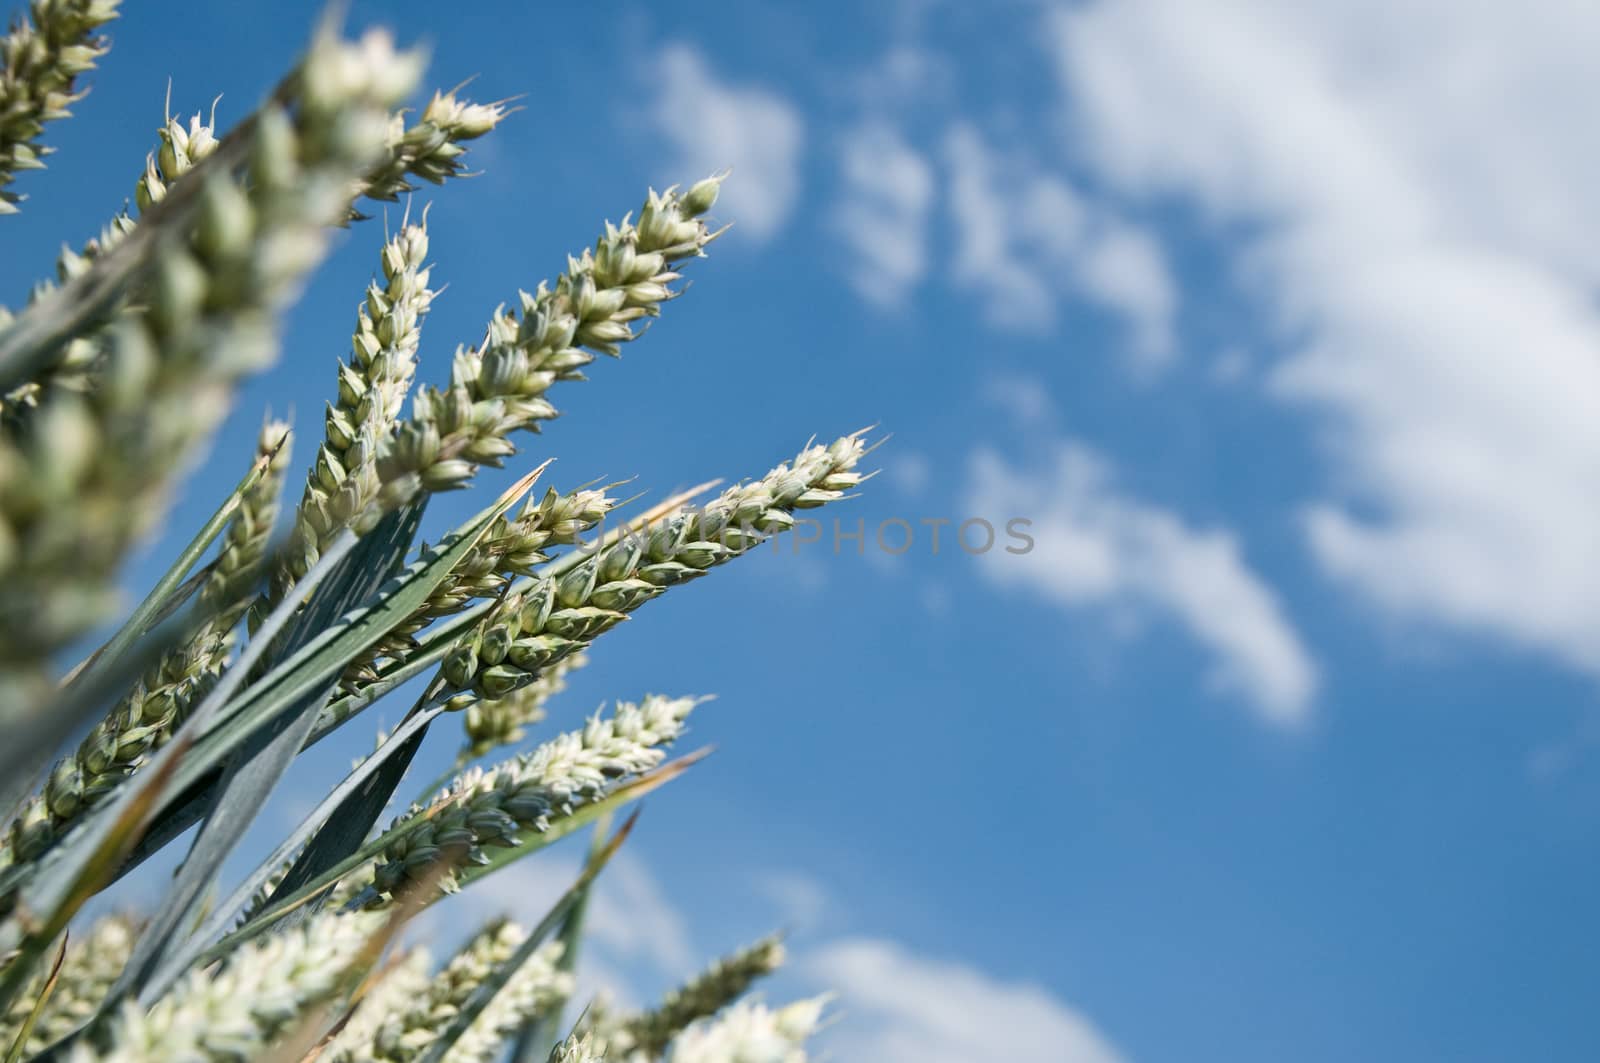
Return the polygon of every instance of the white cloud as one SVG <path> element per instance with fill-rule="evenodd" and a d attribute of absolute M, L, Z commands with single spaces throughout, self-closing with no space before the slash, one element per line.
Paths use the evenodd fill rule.
<path fill-rule="evenodd" d="M 1065 179 L 1021 157 L 1005 157 L 989 146 L 974 127 L 959 124 L 947 133 L 942 151 L 948 176 L 947 197 L 957 236 L 951 267 L 953 278 L 981 298 L 987 319 L 998 327 L 1018 331 L 1045 331 L 1055 323 L 1060 296 L 1075 292 L 1121 316 L 1133 330 L 1134 352 L 1145 364 L 1159 364 L 1174 354 L 1173 323 L 1178 298 L 1160 247 L 1148 233 L 1119 218 L 1100 205 L 1088 203 Z"/>
<path fill-rule="evenodd" d="M 896 453 L 883 463 L 888 476 L 900 492 L 907 495 L 919 495 L 928 488 L 932 480 L 933 470 L 931 461 L 922 453 L 908 448 L 898 448 Z"/>
<path fill-rule="evenodd" d="M 756 888 L 774 904 L 780 913 L 780 924 L 787 932 L 810 931 L 817 927 L 830 912 L 830 900 L 824 887 L 818 880 L 804 873 L 791 871 L 770 871 L 757 875 L 754 880 Z"/>
<path fill-rule="evenodd" d="M 834 1057 L 878 1063 L 970 1063 L 993 1060 L 1020 1063 L 1115 1063 L 1122 1057 L 1088 1019 L 1039 986 L 999 981 L 973 967 L 916 954 L 893 942 L 864 938 L 839 940 L 800 960 L 802 967 L 817 983 L 835 988 L 841 996 L 839 1023 L 826 1033 L 824 1043 Z"/>
<path fill-rule="evenodd" d="M 981 451 L 973 458 L 967 504 L 969 513 L 983 514 L 997 525 L 1015 515 L 1030 518 L 1035 547 L 1024 554 L 1011 554 L 998 547 L 980 555 L 986 575 L 999 585 L 1032 591 L 1069 608 L 1091 606 L 1119 610 L 1131 605 L 1155 610 L 1172 618 L 1218 659 L 1216 682 L 1243 695 L 1265 721 L 1290 726 L 1306 718 L 1316 686 L 1316 669 L 1269 586 L 1246 564 L 1233 537 L 1226 532 L 1191 529 L 1169 511 L 1117 493 L 1105 462 L 1082 445 L 1066 441 L 1054 448 L 1052 466 L 1038 473 L 1013 468 L 992 451 Z"/>
<path fill-rule="evenodd" d="M 1124 190 L 1179 196 L 1256 235 L 1240 249 L 1240 266 L 1269 299 L 1292 352 L 1271 378 L 1277 395 L 1317 411 L 1335 470 L 1329 489 L 1307 512 L 1307 541 L 1326 569 L 1400 614 L 1502 635 L 1600 672 L 1600 567 L 1593 563 L 1600 513 L 1589 501 L 1600 473 L 1600 316 L 1594 298 L 1600 279 L 1600 151 L 1588 103 L 1600 94 L 1592 43 L 1600 37 L 1600 5 L 1577 3 L 1526 5 L 1235 0 L 1204 5 L 1137 1 L 1092 4 L 1053 16 L 1059 68 L 1090 150 L 1103 175 Z"/>
<path fill-rule="evenodd" d="M 786 988 L 755 992 L 778 1003 L 825 990 L 839 994 L 817 1046 L 817 1058 L 868 1059 L 881 1063 L 960 1063 L 991 1059 L 1061 1063 L 1115 1063 L 1119 1058 L 1088 1020 L 1040 986 L 1000 981 L 972 967 L 923 955 L 893 942 L 862 938 L 833 938 L 820 946 L 805 943 L 839 915 L 840 906 L 819 882 L 799 872 L 772 871 L 753 876 L 750 883 L 773 902 L 788 931 L 790 959 L 778 982 Z M 703 968 L 711 957 L 691 937 L 685 915 L 645 864 L 625 851 L 618 854 L 597 881 L 588 911 L 576 1001 L 587 1002 L 601 988 L 624 1007 L 646 1007 L 664 987 L 676 985 Z M 413 926 L 425 940 L 453 948 L 486 920 L 505 913 L 529 925 L 542 916 L 578 874 L 579 856 L 555 851 L 517 863 L 480 881 L 467 893 L 428 910 Z M 720 939 L 711 947 L 724 950 L 730 943 Z"/>
<path fill-rule="evenodd" d="M 934 178 L 929 164 L 885 121 L 870 121 L 848 132 L 840 142 L 840 163 L 843 191 L 834 226 L 854 257 L 847 272 L 852 286 L 863 299 L 883 307 L 898 306 L 927 272 L 929 257 L 925 234 L 934 197 Z"/>
<path fill-rule="evenodd" d="M 750 86 L 733 86 L 716 78 L 700 52 L 684 44 L 668 45 L 658 61 L 652 86 L 653 103 L 648 116 L 677 152 L 673 171 L 685 182 L 731 167 L 735 175 L 724 185 L 718 211 L 735 220 L 742 232 L 759 241 L 774 237 L 790 214 L 799 196 L 805 125 L 795 107 L 772 91 Z"/>
<path fill-rule="evenodd" d="M 877 59 L 850 79 L 851 93 L 861 105 L 875 111 L 903 111 L 945 102 L 956 91 L 958 82 L 956 66 L 948 57 L 914 42 L 918 34 L 915 28 L 909 26 L 894 34 L 895 43 Z"/>
<path fill-rule="evenodd" d="M 1222 384 L 1232 384 L 1243 380 L 1252 368 L 1252 361 L 1249 352 L 1241 346 L 1231 346 L 1219 354 L 1211 364 L 1211 374 L 1213 379 Z"/>
<path fill-rule="evenodd" d="M 1055 414 L 1055 404 L 1044 382 L 1031 375 L 1013 372 L 998 372 L 986 377 L 982 387 L 983 397 L 1008 415 L 1014 422 L 1027 427 L 1037 427 L 1051 421 Z"/>

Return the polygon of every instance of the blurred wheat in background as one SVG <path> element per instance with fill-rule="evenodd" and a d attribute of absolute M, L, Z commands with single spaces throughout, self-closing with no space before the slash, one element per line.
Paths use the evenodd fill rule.
<path fill-rule="evenodd" d="M 681 293 L 680 271 L 707 252 L 721 176 L 649 194 L 549 281 L 520 292 L 455 352 L 447 387 L 412 389 L 435 283 L 425 210 L 408 205 L 395 232 L 375 234 L 365 212 L 463 174 L 468 143 L 495 130 L 511 108 L 440 92 L 408 111 L 426 63 L 377 30 L 353 40 L 323 24 L 299 63 L 253 114 L 224 132 L 209 117 L 169 118 L 143 167 L 129 159 L 134 199 L 85 246 L 65 250 L 24 308 L 0 312 L 0 723 L 0 784 L 10 816 L 0 856 L 0 1058 L 95 1060 L 555 1060 L 798 1061 L 824 1014 L 823 997 L 774 1006 L 738 998 L 784 959 L 777 937 L 729 955 L 644 1012 L 573 998 L 588 890 L 632 827 L 612 815 L 687 770 L 702 753 L 669 759 L 702 698 L 633 693 L 581 727 L 510 755 L 599 637 L 647 603 L 793 527 L 796 512 L 837 502 L 864 480 L 862 433 L 806 447 L 762 476 L 626 509 L 607 486 L 550 487 L 518 446 L 556 414 L 552 390 L 631 341 Z M 329 405 L 296 506 L 282 505 L 297 447 L 288 424 L 267 419 L 253 463 L 135 609 L 121 611 L 117 586 L 130 550 L 165 529 L 168 498 L 230 411 L 240 382 L 274 364 L 282 316 L 342 225 L 378 255 L 344 362 L 328 366 Z M 0 45 L 0 213 L 18 213 L 48 154 L 48 131 L 82 99 L 118 0 L 35 0 Z M 592 823 L 595 837 L 580 876 L 535 927 L 492 918 L 456 955 L 435 960 L 399 932 L 419 912 Z M 298 755 L 413 679 L 422 691 L 394 729 L 240 882 L 222 882 L 221 867 Z M 190 839 L 178 871 L 154 909 L 73 922 L 85 903 L 178 838 Z M 413 543 L 429 495 L 469 487 L 480 466 L 523 468 L 514 487 L 434 543 Z M 459 730 L 456 770 L 381 825 L 428 730 Z"/>

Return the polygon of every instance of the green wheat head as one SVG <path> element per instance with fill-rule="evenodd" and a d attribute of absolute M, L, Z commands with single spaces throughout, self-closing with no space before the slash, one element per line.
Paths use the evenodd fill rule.
<path fill-rule="evenodd" d="M 614 812 L 685 773 L 703 752 L 674 756 L 704 698 L 655 694 L 620 701 L 569 733 L 536 733 L 574 668 L 604 669 L 603 635 L 639 611 L 793 527 L 799 512 L 843 500 L 865 480 L 862 432 L 807 446 L 761 476 L 648 504 L 618 500 L 611 484 L 536 485 L 546 468 L 520 452 L 558 411 L 551 401 L 603 356 L 614 357 L 685 291 L 679 280 L 721 233 L 709 223 L 723 176 L 648 194 L 549 280 L 518 278 L 479 334 L 456 345 L 443 386 L 416 386 L 436 283 L 426 211 L 412 211 L 382 240 L 361 225 L 369 209 L 466 174 L 468 145 L 506 121 L 512 109 L 439 91 L 409 111 L 426 63 L 378 30 L 353 39 L 324 24 L 279 87 L 229 131 L 211 116 L 167 117 L 146 160 L 128 160 L 133 196 L 86 243 L 66 247 L 21 307 L 0 310 L 0 722 L 10 738 L 0 758 L 7 822 L 0 836 L 0 1060 L 485 1061 L 802 1062 L 827 1000 L 773 1007 L 740 998 L 785 957 L 776 937 L 731 954 L 644 1011 L 573 999 L 588 892 L 633 825 L 612 829 Z M 171 567 L 130 610 L 116 591 L 130 552 L 165 528 L 172 493 L 233 407 L 241 383 L 275 364 L 283 317 L 343 226 L 372 241 L 376 269 L 360 300 L 345 359 L 327 362 L 329 393 L 320 439 L 297 440 L 287 423 L 265 419 L 253 459 Z M 0 42 L 0 216 L 18 212 L 49 151 L 49 130 L 85 96 L 84 79 L 106 55 L 119 0 L 34 0 Z M 400 936 L 417 912 L 593 823 L 595 840 L 579 877 L 534 927 L 495 918 L 441 963 Z M 296 756 L 412 680 L 421 692 L 374 747 L 240 883 L 223 883 L 220 868 Z M 165 898 L 152 910 L 78 921 L 85 902 L 198 823 L 198 832 Z M 517 484 L 434 542 L 415 542 L 422 501 L 438 492 L 470 488 L 482 466 L 517 470 Z M 454 769 L 384 823 L 416 745 L 429 728 L 457 732 Z"/>

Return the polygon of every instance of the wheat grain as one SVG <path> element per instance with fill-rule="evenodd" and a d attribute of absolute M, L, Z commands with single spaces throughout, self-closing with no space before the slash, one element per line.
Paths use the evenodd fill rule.
<path fill-rule="evenodd" d="M 693 1024 L 674 1040 L 670 1063 L 805 1063 L 807 1057 L 803 1044 L 819 1027 L 823 1011 L 830 997 L 819 996 L 774 1010 L 755 1002 L 739 1002 L 721 1016 Z"/>
<path fill-rule="evenodd" d="M 498 1057 L 512 1035 L 524 1026 L 564 1003 L 571 995 L 574 984 L 573 976 L 558 966 L 565 947 L 560 941 L 552 941 L 541 946 L 499 991 L 443 1057 L 442 1063 L 490 1063 Z"/>
<path fill-rule="evenodd" d="M 458 758 L 463 764 L 468 759 L 483 756 L 494 749 L 515 744 L 525 736 L 525 728 L 543 720 L 547 701 L 565 689 L 567 674 L 587 665 L 588 657 L 582 653 L 565 658 L 544 670 L 534 682 L 513 692 L 503 699 L 474 702 L 463 715 L 467 741 Z"/>
<path fill-rule="evenodd" d="M 712 1016 L 742 995 L 757 979 L 774 971 L 784 962 L 785 955 L 781 939 L 774 935 L 718 960 L 701 974 L 667 995 L 657 1007 L 647 1012 L 614 1020 L 603 1028 L 608 1051 L 619 1056 L 641 1055 L 647 1059 L 659 1058 L 673 1039 L 695 1021 Z"/>
<path fill-rule="evenodd" d="M 370 1018 L 362 1019 L 365 1006 L 357 1010 L 354 1022 L 332 1040 L 321 1057 L 329 1063 L 398 1063 L 419 1058 L 433 1044 L 480 985 L 511 958 L 526 938 L 526 930 L 514 923 L 499 919 L 481 930 L 422 988 L 406 970 L 400 971 L 400 986 L 421 988 L 408 999 L 379 991 L 382 1010 L 374 1009 Z M 445 1057 L 448 1063 L 486 1062 L 521 1022 L 566 999 L 571 991 L 571 976 L 556 969 L 562 948 L 559 942 L 546 943 L 522 966 Z"/>
<path fill-rule="evenodd" d="M 389 433 L 401 409 L 415 373 L 421 326 L 434 298 L 426 262 L 429 245 L 425 223 L 407 224 L 386 242 L 379 257 L 382 280 L 370 282 L 353 334 L 351 362 L 339 366 L 335 401 L 329 405 L 325 419 L 325 437 L 310 472 L 284 561 L 276 575 L 267 605 L 275 604 L 312 566 L 331 539 L 368 511 L 377 495 L 376 447 Z"/>
<path fill-rule="evenodd" d="M 0 853 L 0 864 L 37 854 L 111 792 L 165 742 L 190 709 L 209 691 L 225 666 L 232 644 L 231 633 L 248 601 L 264 561 L 292 451 L 292 435 L 286 422 L 268 421 L 258 438 L 256 460 L 265 462 L 263 473 L 240 498 L 240 503 L 225 532 L 219 554 L 200 592 L 203 602 L 217 614 L 185 644 L 166 654 L 80 743 L 75 752 L 55 766 L 42 793 L 33 797 L 14 821 Z"/>
<path fill-rule="evenodd" d="M 699 510 L 685 511 L 637 535 L 628 535 L 561 577 L 541 577 L 529 590 L 506 597 L 443 661 L 440 672 L 459 694 L 452 707 L 467 708 L 479 698 L 497 699 L 536 679 L 542 669 L 576 651 L 668 587 L 697 578 L 711 568 L 751 550 L 772 535 L 794 526 L 793 511 L 820 506 L 841 497 L 865 478 L 853 470 L 866 451 L 859 432 L 825 446 L 808 446 L 790 464 L 780 465 L 758 481 L 731 488 Z"/>
<path fill-rule="evenodd" d="M 638 703 L 619 703 L 610 719 L 595 715 L 582 730 L 569 732 L 489 770 L 471 769 L 456 778 L 429 806 L 414 806 L 394 822 L 389 831 L 397 833 L 372 871 L 372 885 L 380 894 L 391 895 L 407 881 L 427 877 L 441 864 L 452 869 L 487 861 L 486 848 L 516 846 L 519 832 L 543 833 L 551 818 L 602 794 L 611 782 L 647 771 L 663 762 L 666 746 L 682 734 L 686 720 L 699 700 L 650 695 Z M 446 873 L 441 886 L 448 890 L 456 888 L 455 875 Z"/>
<path fill-rule="evenodd" d="M 482 538 L 413 614 L 394 628 L 371 649 L 356 657 L 346 669 L 344 680 L 346 689 L 353 690 L 376 679 L 382 658 L 404 659 L 415 647 L 414 635 L 436 620 L 460 611 L 471 599 L 498 595 L 514 575 L 531 575 L 539 565 L 549 560 L 547 548 L 580 544 L 583 535 L 597 527 L 619 503 L 601 490 L 582 489 L 562 495 L 550 490 L 536 503 L 531 496 L 516 515 L 508 514 L 496 520 Z"/>
<path fill-rule="evenodd" d="M 603 1040 L 599 1040 L 591 1033 L 574 1034 L 555 1046 L 549 1058 L 549 1063 L 605 1063 L 606 1055 Z"/>
<path fill-rule="evenodd" d="M 282 488 L 292 457 L 292 430 L 285 421 L 267 421 L 258 438 L 256 459 L 265 462 L 264 474 L 242 495 L 239 508 L 229 523 L 217 558 L 201 591 L 202 602 L 219 613 L 211 626 L 224 630 L 232 629 L 248 602 L 250 591 L 260 577 L 271 535 L 277 519 Z"/>
<path fill-rule="evenodd" d="M 0 39 L 0 215 L 16 213 L 21 197 L 5 189 L 20 171 L 43 168 L 42 158 L 50 152 L 39 143 L 46 123 L 70 116 L 70 106 L 84 95 L 76 88 L 79 76 L 92 69 L 110 45 L 94 32 L 117 16 L 118 0 L 32 0 L 29 18 L 19 18 L 5 37 Z"/>
<path fill-rule="evenodd" d="M 382 1028 L 415 1007 L 417 1000 L 426 998 L 434 979 L 430 971 L 431 959 L 427 949 L 417 947 L 388 966 L 366 992 L 346 1022 L 323 1048 L 318 1060 L 324 1063 L 347 1063 L 372 1058 L 372 1047 Z"/>
<path fill-rule="evenodd" d="M 347 978 L 348 968 L 384 918 L 371 912 L 315 916 L 302 924 L 242 946 L 215 975 L 197 968 L 147 1011 L 127 1001 L 96 1044 L 78 1041 L 71 1055 L 73 1063 L 161 1063 L 178 1060 L 206 1063 L 251 1059 L 266 1048 L 311 1006 L 326 1000 Z"/>
<path fill-rule="evenodd" d="M 107 333 L 106 370 L 88 401 L 56 391 L 40 404 L 23 432 L 0 437 L 0 664 L 27 677 L 37 674 L 39 662 L 101 615 L 113 598 L 111 579 L 123 554 L 161 512 L 166 488 L 179 467 L 225 412 L 235 381 L 275 357 L 275 313 L 327 247 L 323 227 L 342 211 L 348 186 L 381 152 L 388 111 L 416 80 L 420 59 L 394 50 L 384 35 L 372 34 L 350 45 L 320 34 L 298 76 L 295 108 L 266 107 L 256 125 L 248 184 L 214 172 L 202 186 L 199 223 L 191 234 L 166 233 L 141 313 L 122 313 Z M 9 675 L 0 694 L 0 719 L 26 713 L 25 688 Z"/>
<path fill-rule="evenodd" d="M 573 259 L 552 288 L 541 284 L 535 293 L 520 293 L 520 316 L 497 308 L 478 347 L 456 351 L 449 388 L 424 390 L 416 400 L 413 416 L 388 440 L 378 461 L 384 505 L 397 505 L 422 492 L 463 488 L 479 465 L 498 466 L 516 450 L 509 436 L 520 430 L 534 431 L 557 412 L 543 396 L 555 381 L 584 379 L 580 370 L 599 354 L 617 355 L 621 344 L 639 336 L 631 323 L 658 313 L 661 304 L 677 296 L 669 285 L 679 277 L 673 266 L 697 255 L 716 237 L 700 218 L 714 204 L 720 177 L 700 182 L 686 194 L 649 192 L 636 226 L 626 218 L 618 225 L 608 224 L 594 248 Z"/>
<path fill-rule="evenodd" d="M 137 922 L 121 914 L 103 917 L 91 925 L 82 937 L 74 937 L 69 943 L 56 982 L 39 1014 L 25 1046 L 27 1054 L 36 1053 L 75 1030 L 92 1016 L 120 973 L 130 954 L 138 931 Z M 0 1046 L 11 1046 L 43 988 L 43 978 L 36 978 L 33 984 L 14 1001 L 8 1013 L 0 1018 Z"/>

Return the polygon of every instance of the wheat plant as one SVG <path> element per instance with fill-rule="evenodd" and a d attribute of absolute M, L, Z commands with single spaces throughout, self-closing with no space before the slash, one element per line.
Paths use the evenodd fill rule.
<path fill-rule="evenodd" d="M 733 953 L 644 1011 L 573 998 L 589 890 L 633 827 L 614 814 L 687 771 L 703 752 L 674 756 L 703 697 L 649 694 L 619 701 L 572 732 L 538 731 L 573 668 L 604 668 L 601 636 L 647 604 L 792 528 L 798 511 L 839 502 L 865 480 L 863 432 L 804 447 L 789 461 L 711 496 L 712 484 L 649 505 L 618 500 L 613 486 L 541 484 L 549 456 L 522 451 L 556 412 L 554 387 L 632 342 L 684 292 L 680 274 L 710 247 L 721 175 L 647 195 L 548 281 L 528 282 L 449 358 L 446 383 L 429 387 L 423 330 L 437 295 L 425 208 L 408 202 L 397 230 L 379 237 L 365 224 L 373 207 L 465 175 L 470 142 L 500 127 L 513 109 L 440 91 L 409 111 L 426 64 L 380 30 L 352 38 L 329 22 L 262 105 L 226 132 L 210 116 L 166 117 L 142 166 L 130 165 L 131 203 L 61 255 L 21 306 L 0 310 L 0 727 L 0 808 L 11 810 L 0 843 L 0 1060 L 38 1060 L 523 1061 L 673 1060 L 677 1063 L 794 1063 L 823 1019 L 824 997 L 773 1007 L 741 997 L 784 959 L 777 937 Z M 303 482 L 286 501 L 296 450 L 290 425 L 268 419 L 236 486 L 131 610 L 118 595 L 129 551 L 166 528 L 169 497 L 228 415 L 241 382 L 275 363 L 282 317 L 342 226 L 371 241 L 377 267 L 358 303 L 347 359 L 328 365 L 329 403 Z M 0 43 L 0 214 L 17 213 L 48 152 L 48 129 L 85 96 L 84 78 L 106 54 L 119 0 L 34 0 Z M 440 965 L 402 932 L 417 913 L 591 825 L 594 839 L 579 876 L 532 928 L 495 918 Z M 222 865 L 298 756 L 396 691 L 413 699 L 399 722 L 241 880 L 223 880 Z M 84 904 L 192 829 L 178 872 L 154 908 L 83 921 Z M 482 466 L 519 469 L 515 485 L 434 542 L 416 541 L 429 495 L 470 487 Z M 451 772 L 412 803 L 398 800 L 414 755 L 430 729 L 458 749 Z"/>

